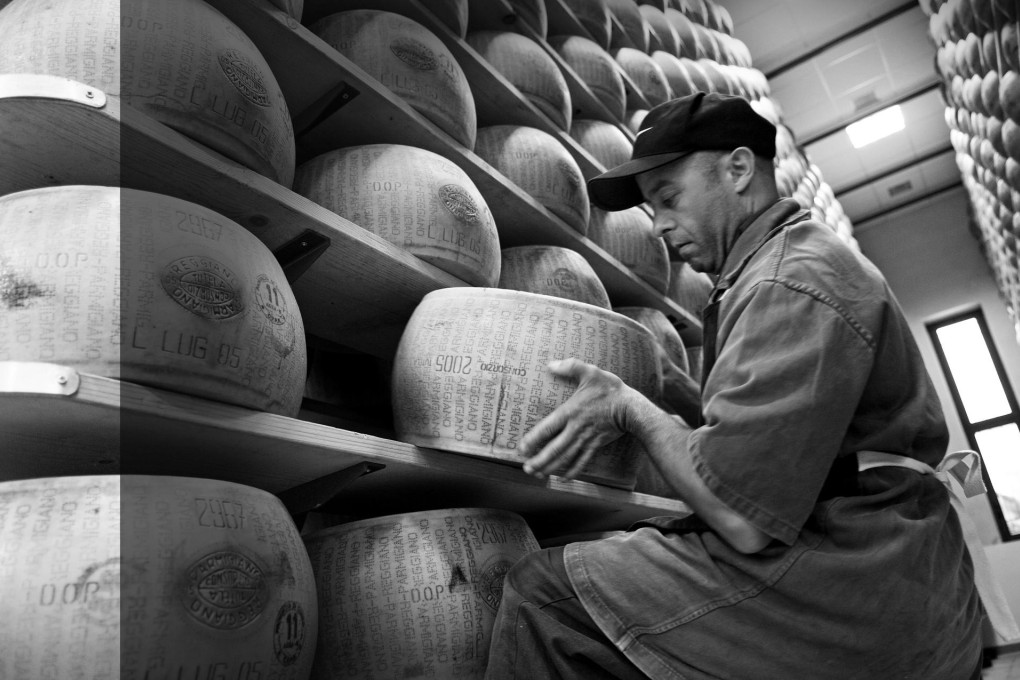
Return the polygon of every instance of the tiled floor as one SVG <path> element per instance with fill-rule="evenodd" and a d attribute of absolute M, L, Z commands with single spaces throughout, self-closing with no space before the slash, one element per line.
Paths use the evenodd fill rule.
<path fill-rule="evenodd" d="M 1020 652 L 1013 652 L 1011 653 L 1002 655 L 995 659 L 991 667 L 984 669 L 982 676 L 982 680 L 1020 680 Z"/>

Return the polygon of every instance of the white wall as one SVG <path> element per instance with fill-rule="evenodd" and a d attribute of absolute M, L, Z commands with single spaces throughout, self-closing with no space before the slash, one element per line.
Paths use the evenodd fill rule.
<path fill-rule="evenodd" d="M 969 231 L 966 193 L 962 186 L 918 204 L 855 227 L 854 235 L 864 253 L 884 274 L 897 297 L 911 326 L 943 404 L 950 430 L 950 451 L 969 447 L 944 376 L 924 324 L 954 312 L 980 305 L 987 321 L 995 346 L 1002 359 L 1014 392 L 1020 387 L 1020 349 L 1012 323 L 978 243 Z M 1001 541 L 988 501 L 984 496 L 967 501 L 967 510 L 974 520 L 982 539 L 987 545 Z"/>

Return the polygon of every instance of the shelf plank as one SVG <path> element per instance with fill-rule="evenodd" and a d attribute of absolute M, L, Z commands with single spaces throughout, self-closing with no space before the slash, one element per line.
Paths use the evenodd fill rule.
<path fill-rule="evenodd" d="M 0 434 L 10 455 L 0 456 L 0 481 L 56 475 L 103 474 L 139 474 L 195 476 L 229 480 L 277 493 L 358 463 L 369 462 L 386 466 L 348 486 L 330 507 L 358 517 L 447 507 L 484 506 L 515 511 L 551 533 L 620 529 L 650 516 L 687 513 L 687 507 L 679 501 L 555 477 L 540 481 L 526 474 L 516 465 L 418 447 L 404 443 L 82 373 L 76 393 L 66 396 L 25 392 L 7 392 L 0 384 Z"/>
<path fill-rule="evenodd" d="M 6 133 L 0 139 L 0 193 L 46 186 L 76 184 L 120 186 L 158 192 L 202 204 L 240 223 L 273 249 L 310 230 L 330 239 L 331 245 L 293 286 L 308 332 L 377 356 L 391 357 L 407 320 L 424 295 L 436 289 L 467 284 L 271 180 L 228 161 L 110 96 L 102 108 L 84 106 L 53 91 L 53 96 L 21 97 L 9 86 L 11 76 L 0 76 L 0 120 Z M 48 82 L 58 87 L 60 79 L 36 77 L 37 89 L 45 90 Z M 389 283 L 378 286 L 379 276 Z"/>

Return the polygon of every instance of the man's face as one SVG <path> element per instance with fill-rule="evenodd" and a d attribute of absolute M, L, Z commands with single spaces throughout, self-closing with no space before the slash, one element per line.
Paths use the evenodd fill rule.
<path fill-rule="evenodd" d="M 734 195 L 723 170 L 724 160 L 717 153 L 694 153 L 668 165 L 638 175 L 636 179 L 642 194 L 653 210 L 654 232 L 674 247 L 682 259 L 696 271 L 708 273 L 718 273 L 724 263 L 729 239 L 727 232 L 733 208 L 731 204 Z"/>

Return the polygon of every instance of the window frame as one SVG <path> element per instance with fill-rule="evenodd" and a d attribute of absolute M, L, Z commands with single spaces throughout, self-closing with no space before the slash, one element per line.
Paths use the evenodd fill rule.
<path fill-rule="evenodd" d="M 1014 392 L 998 350 L 990 333 L 983 310 L 979 305 L 930 321 L 925 324 L 945 379 L 947 383 L 960 421 L 970 448 L 979 452 L 976 436 L 978 432 L 1012 424 L 1020 428 L 1020 405 Z M 974 423 L 970 422 L 957 385 L 949 366 L 943 347 L 937 335 L 937 330 L 970 319 L 976 320 L 990 356 L 997 376 L 1003 388 L 1010 411 L 1009 413 Z M 987 468 L 982 464 L 982 475 L 988 491 L 987 495 L 1000 536 L 1004 542 L 1020 540 L 1020 534 L 1011 534 Z"/>

